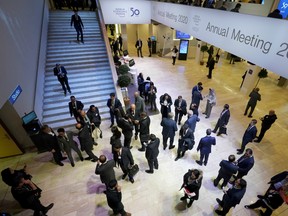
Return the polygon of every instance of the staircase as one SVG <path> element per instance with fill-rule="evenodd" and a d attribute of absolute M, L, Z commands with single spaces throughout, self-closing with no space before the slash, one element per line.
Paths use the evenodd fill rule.
<path fill-rule="evenodd" d="M 84 110 L 87 111 L 92 104 L 98 107 L 103 121 L 109 118 L 109 111 L 106 103 L 110 93 L 115 91 L 113 80 L 105 44 L 99 24 L 98 18 L 95 12 L 81 11 L 78 13 L 80 16 L 84 25 L 84 44 L 77 42 L 75 27 L 70 28 L 71 11 L 50 11 L 47 48 L 43 107 L 43 124 L 47 124 L 51 127 L 55 129 L 59 127 L 70 128 L 74 128 L 75 122 L 74 117 L 70 117 L 68 105 L 70 98 L 69 92 L 65 98 L 61 85 L 53 73 L 53 69 L 58 62 L 66 68 L 70 87 L 73 95 L 84 104 Z"/>

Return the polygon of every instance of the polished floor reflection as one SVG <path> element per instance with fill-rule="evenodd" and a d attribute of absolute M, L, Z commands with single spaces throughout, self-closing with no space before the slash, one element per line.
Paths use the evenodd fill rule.
<path fill-rule="evenodd" d="M 204 85 L 203 95 L 207 94 L 209 88 L 215 88 L 217 99 L 217 105 L 213 108 L 210 118 L 207 119 L 201 114 L 207 104 L 205 99 L 201 102 L 199 110 L 201 121 L 197 124 L 195 134 L 196 146 L 181 159 L 175 162 L 176 153 L 177 149 L 163 151 L 161 142 L 159 160 L 159 169 L 152 175 L 144 173 L 148 166 L 143 153 L 136 150 L 140 145 L 139 140 L 133 140 L 133 146 L 132 153 L 136 162 L 140 167 L 140 171 L 135 178 L 135 184 L 121 180 L 121 169 L 115 169 L 119 182 L 122 187 L 123 201 L 126 210 L 136 216 L 167 216 L 182 215 L 205 216 L 216 215 L 213 211 L 217 206 L 216 198 L 222 198 L 223 192 L 219 189 L 214 187 L 212 181 L 217 175 L 220 161 L 227 158 L 229 154 L 236 154 L 236 149 L 240 147 L 241 139 L 246 128 L 251 119 L 243 115 L 248 96 L 241 93 L 239 88 L 242 78 L 247 66 L 244 62 L 232 64 L 222 56 L 214 71 L 212 80 L 207 78 L 208 69 L 195 63 L 192 59 L 185 61 L 176 61 L 176 65 L 172 66 L 172 59 L 154 56 L 149 59 L 147 52 L 144 58 L 134 58 L 139 72 L 143 73 L 145 77 L 150 76 L 158 90 L 158 98 L 167 91 L 174 101 L 179 94 L 190 103 L 191 99 L 191 89 L 200 80 Z M 73 169 L 67 160 L 63 167 L 57 166 L 51 162 L 52 156 L 48 153 L 39 154 L 33 153 L 28 153 L 24 155 L 0 160 L 0 169 L 8 167 L 20 168 L 26 163 L 30 173 L 34 176 L 33 180 L 43 191 L 42 199 L 43 204 L 55 203 L 54 207 L 49 211 L 48 215 L 61 216 L 103 216 L 113 214 L 106 202 L 106 197 L 102 192 L 105 186 L 100 183 L 99 177 L 94 174 L 96 163 L 78 161 Z M 259 212 L 245 209 L 244 205 L 255 201 L 257 195 L 266 191 L 270 177 L 277 173 L 287 169 L 287 163 L 288 153 L 286 149 L 286 144 L 288 125 L 288 97 L 287 90 L 277 86 L 278 76 L 269 72 L 269 77 L 261 80 L 258 86 L 263 99 L 258 104 L 252 116 L 258 119 L 268 113 L 269 109 L 275 109 L 278 118 L 276 122 L 266 134 L 261 143 L 251 143 L 247 145 L 254 150 L 255 164 L 251 171 L 245 178 L 248 182 L 247 191 L 240 204 L 230 211 L 228 215 L 241 216 L 258 215 Z M 213 148 L 207 166 L 200 166 L 194 162 L 200 157 L 196 150 L 200 138 L 204 136 L 206 128 L 213 128 L 225 103 L 230 104 L 231 116 L 228 126 L 228 135 L 216 137 L 217 143 Z M 182 183 L 182 177 L 190 168 L 198 168 L 203 171 L 204 177 L 199 200 L 194 202 L 191 208 L 187 209 L 180 200 L 183 192 L 179 190 Z M 13 199 L 9 189 L 4 183 L 0 181 L 0 191 L 1 209 L 8 210 L 15 215 L 22 216 L 32 215 L 32 210 L 23 210 Z M 106 121 L 101 124 L 104 134 L 103 139 L 98 141 L 99 145 L 93 149 L 96 155 L 105 154 L 111 159 L 109 139 L 111 133 L 109 129 L 110 122 Z M 160 115 L 152 115 L 151 120 L 151 132 L 161 138 Z M 272 214 L 275 215 L 288 216 L 288 205 L 283 205 Z M 177 144 L 178 132 L 174 143 Z M 260 122 L 256 126 L 260 131 Z M 136 54 L 132 52 L 132 56 Z"/>

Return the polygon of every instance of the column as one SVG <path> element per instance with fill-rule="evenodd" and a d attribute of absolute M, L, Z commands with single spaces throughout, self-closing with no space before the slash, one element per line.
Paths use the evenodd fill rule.
<path fill-rule="evenodd" d="M 259 66 L 248 63 L 247 62 L 247 67 L 246 74 L 244 79 L 243 84 L 240 90 L 242 92 L 245 94 L 249 94 L 255 87 L 256 83 L 259 78 L 258 77 L 258 73 L 260 72 L 261 68 Z"/>
<path fill-rule="evenodd" d="M 200 65 L 201 55 L 202 55 L 201 51 L 202 41 L 197 41 L 196 52 L 195 60 L 197 64 L 198 62 Z"/>

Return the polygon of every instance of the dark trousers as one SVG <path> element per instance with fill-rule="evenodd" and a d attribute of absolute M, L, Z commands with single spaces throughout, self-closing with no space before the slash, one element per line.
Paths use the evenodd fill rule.
<path fill-rule="evenodd" d="M 220 127 L 219 118 L 218 120 L 213 131 L 216 133 L 219 127 Z M 220 133 L 220 130 L 219 131 Z"/>
<path fill-rule="evenodd" d="M 61 161 L 63 157 L 60 150 L 54 150 L 56 151 L 52 153 L 53 155 L 53 157 L 55 161 L 57 164 L 61 163 Z"/>
<path fill-rule="evenodd" d="M 176 109 L 175 112 L 175 118 L 174 119 L 176 123 L 178 120 L 178 116 L 179 118 L 179 122 L 177 123 L 180 123 L 182 119 L 183 115 L 183 112 Z"/>
<path fill-rule="evenodd" d="M 220 172 L 219 172 L 217 177 L 214 181 L 214 185 L 216 185 L 217 186 L 220 180 L 223 178 L 223 182 L 221 186 L 221 188 L 226 186 L 231 177 L 231 176 L 224 175 Z"/>
<path fill-rule="evenodd" d="M 117 114 L 113 114 L 115 113 L 110 110 L 110 116 L 111 124 L 114 124 L 114 118 L 116 118 L 116 122 L 118 125 L 118 122 L 119 118 Z"/>
<path fill-rule="evenodd" d="M 159 167 L 157 156 L 155 159 L 147 160 L 147 162 L 148 160 L 149 170 L 153 171 L 155 167 L 157 169 L 158 169 L 158 165 Z"/>
<path fill-rule="evenodd" d="M 149 57 L 153 56 L 152 55 L 152 47 L 148 47 L 149 49 Z"/>
<path fill-rule="evenodd" d="M 130 137 L 130 135 L 124 135 L 123 133 L 124 137 L 124 147 L 130 148 L 131 141 L 132 137 L 132 132 Z"/>
<path fill-rule="evenodd" d="M 31 209 L 35 211 L 34 212 L 33 216 L 39 216 L 44 215 L 43 213 L 45 210 L 45 208 L 41 203 L 39 199 L 39 198 L 34 197 L 29 206 L 25 206 L 25 208 Z"/>
<path fill-rule="evenodd" d="M 200 153 L 200 162 L 202 165 L 203 161 L 204 158 L 204 165 L 207 165 L 208 160 L 209 156 L 209 153 L 204 154 Z"/>
<path fill-rule="evenodd" d="M 149 99 L 150 101 L 150 107 L 151 105 L 150 109 L 152 110 L 154 105 L 154 110 L 157 110 L 156 99 L 156 97 L 154 97 Z"/>
<path fill-rule="evenodd" d="M 68 82 L 68 78 L 66 77 L 58 79 L 60 83 L 65 94 L 67 93 L 67 89 L 69 93 L 70 91 L 71 93 L 70 87 Z"/>
<path fill-rule="evenodd" d="M 208 78 L 211 79 L 212 78 L 212 74 L 213 68 L 210 68 L 209 66 Z"/>
<path fill-rule="evenodd" d="M 269 128 L 265 127 L 262 126 L 261 129 L 260 133 L 257 140 L 260 142 L 263 138 L 266 132 L 270 127 Z"/>
<path fill-rule="evenodd" d="M 173 61 L 172 64 L 175 65 L 176 59 L 176 57 L 172 57 Z"/>
<path fill-rule="evenodd" d="M 244 152 L 246 146 L 250 141 L 251 140 L 243 139 L 242 138 L 241 151 L 242 152 Z"/>
<path fill-rule="evenodd" d="M 250 109 L 251 107 L 249 115 L 247 116 L 252 116 L 252 114 L 256 106 L 256 105 L 253 104 L 253 105 L 249 103 L 247 103 L 247 104 L 244 115 L 247 115 L 249 107 Z"/>
<path fill-rule="evenodd" d="M 262 202 L 264 201 L 260 199 L 258 200 L 254 203 L 250 205 L 249 204 L 249 208 L 253 208 L 252 209 L 256 208 L 261 207 L 266 209 L 265 214 L 264 212 L 263 216 L 269 216 L 271 215 L 273 211 L 264 203 L 266 202 Z"/>
<path fill-rule="evenodd" d="M 120 164 L 121 170 L 122 168 L 123 175 L 123 179 L 125 179 L 128 174 L 128 176 L 129 180 L 133 179 L 133 176 L 130 175 L 129 172 L 128 168 L 124 167 L 122 167 L 124 166 Z"/>
<path fill-rule="evenodd" d="M 93 154 L 92 149 L 86 146 L 84 146 L 84 151 L 86 152 L 90 159 L 98 160 L 98 157 L 94 155 L 94 152 Z"/>
<path fill-rule="evenodd" d="M 119 210 L 118 208 L 117 210 L 113 209 L 114 216 L 115 215 L 121 214 L 119 215 L 123 216 L 126 216 L 127 214 L 124 209 L 125 208 Z"/>
<path fill-rule="evenodd" d="M 139 58 L 140 56 L 141 54 L 141 57 L 143 57 L 142 52 L 142 47 L 138 48 L 137 49 L 137 54 Z M 140 54 L 140 55 L 139 56 L 139 54 Z"/>
<path fill-rule="evenodd" d="M 69 160 L 71 164 L 74 164 L 74 161 L 71 150 L 73 149 L 78 155 L 80 159 L 83 158 L 83 157 L 80 150 L 76 144 L 74 145 L 75 146 L 71 145 L 71 148 L 67 149 L 65 149 L 65 151 Z"/>
<path fill-rule="evenodd" d="M 79 41 L 79 36 L 81 33 L 81 42 L 85 41 L 83 39 L 83 32 L 82 27 L 75 27 L 75 29 L 77 33 L 77 41 Z"/>
<path fill-rule="evenodd" d="M 170 146 L 173 146 L 174 140 L 174 136 L 168 136 L 164 135 L 166 136 L 163 135 L 163 147 L 166 148 L 167 146 L 167 142 L 169 137 L 170 139 Z"/>
<path fill-rule="evenodd" d="M 185 153 L 188 149 L 188 147 L 184 146 L 183 142 L 182 141 L 179 145 L 178 143 L 177 156 L 178 158 L 183 157 L 184 157 Z"/>

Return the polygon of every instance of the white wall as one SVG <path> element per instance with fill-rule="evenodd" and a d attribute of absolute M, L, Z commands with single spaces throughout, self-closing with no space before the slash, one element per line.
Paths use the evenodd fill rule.
<path fill-rule="evenodd" d="M 35 96 L 38 62 L 41 25 L 42 19 L 43 8 L 45 0 L 28 0 L 24 1 L 14 0 L 0 0 L 0 27 L 1 31 L 0 38 L 1 42 L 0 57 L 1 70 L 0 91 L 0 107 L 2 107 L 5 102 L 18 84 L 22 87 L 23 91 L 14 105 L 17 112 L 21 117 L 25 112 L 29 112 L 34 109 L 34 100 Z"/>

